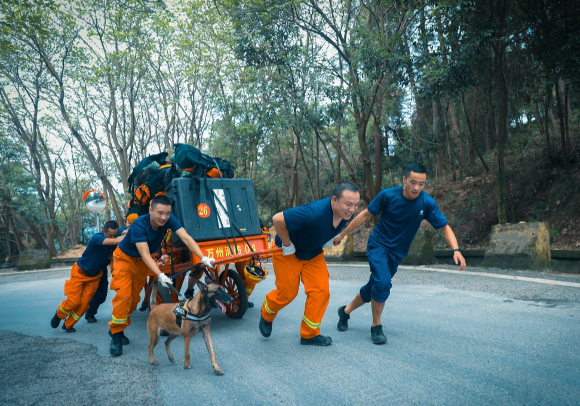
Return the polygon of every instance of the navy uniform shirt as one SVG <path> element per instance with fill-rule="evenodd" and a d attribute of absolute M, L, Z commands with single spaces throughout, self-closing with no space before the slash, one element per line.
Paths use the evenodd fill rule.
<path fill-rule="evenodd" d="M 408 200 L 403 195 L 403 187 L 393 187 L 382 190 L 369 205 L 367 209 L 374 216 L 380 214 L 380 219 L 369 238 L 368 243 L 376 243 L 385 247 L 396 256 L 400 258 L 406 257 L 412 242 L 422 222 L 425 218 L 436 230 L 448 224 L 447 220 L 440 210 L 435 200 L 430 196 L 422 191 L 416 199 Z"/>
<path fill-rule="evenodd" d="M 106 238 L 102 232 L 94 235 L 91 239 L 81 258 L 77 261 L 77 265 L 84 271 L 87 276 L 97 276 L 100 271 L 105 269 L 110 263 L 109 255 L 113 253 L 117 246 L 115 245 L 101 245 Z"/>
<path fill-rule="evenodd" d="M 140 216 L 131 224 L 125 237 L 119 245 L 120 249 L 126 254 L 132 257 L 140 257 L 140 254 L 136 246 L 136 243 L 145 242 L 148 244 L 150 253 L 156 252 L 165 236 L 168 229 L 170 229 L 175 232 L 183 227 L 172 213 L 166 223 L 155 231 L 152 227 L 150 221 L 150 214 L 145 214 L 147 215 Z"/>
<path fill-rule="evenodd" d="M 333 225 L 333 215 L 330 197 L 301 206 L 283 211 L 284 218 L 291 242 L 293 243 L 296 249 L 296 257 L 301 260 L 310 260 L 323 252 L 322 246 L 337 235 L 349 220 L 342 220 L 336 229 Z M 281 240 L 277 234 L 275 241 L 276 247 L 282 247 Z"/>

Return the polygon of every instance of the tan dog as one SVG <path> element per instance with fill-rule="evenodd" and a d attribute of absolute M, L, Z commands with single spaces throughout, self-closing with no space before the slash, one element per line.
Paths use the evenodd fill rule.
<path fill-rule="evenodd" d="M 212 365 L 216 375 L 224 375 L 217 363 L 214 352 L 210 332 L 211 318 L 209 314 L 213 307 L 220 307 L 223 312 L 227 311 L 223 303 L 231 303 L 233 299 L 222 286 L 213 283 L 211 279 L 205 278 L 207 285 L 200 281 L 197 282 L 199 290 L 193 298 L 186 301 L 183 307 L 194 320 L 183 318 L 179 327 L 176 321 L 178 316 L 174 313 L 179 304 L 173 303 L 156 305 L 155 300 L 158 289 L 157 283 L 153 284 L 150 300 L 150 307 L 151 311 L 147 322 L 147 326 L 150 338 L 150 343 L 148 348 L 151 364 L 155 366 L 159 363 L 154 359 L 153 350 L 159 340 L 161 327 L 170 333 L 165 343 L 166 350 L 170 361 L 175 362 L 170 346 L 171 342 L 179 335 L 184 335 L 185 354 L 184 369 L 192 368 L 190 361 L 190 339 L 201 330 L 210 356 Z"/>

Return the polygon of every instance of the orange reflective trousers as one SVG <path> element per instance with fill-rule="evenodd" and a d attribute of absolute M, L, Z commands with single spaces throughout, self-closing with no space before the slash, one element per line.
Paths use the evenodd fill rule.
<path fill-rule="evenodd" d="M 110 285 L 110 290 L 115 290 L 116 294 L 112 301 L 112 320 L 108 323 L 113 334 L 119 333 L 131 324 L 130 316 L 135 310 L 140 301 L 140 293 L 146 282 L 149 269 L 143 261 L 141 257 L 132 257 L 126 254 L 117 246 L 113 254 L 113 262 L 112 277 Z"/>
<path fill-rule="evenodd" d="M 294 255 L 283 256 L 280 252 L 273 254 L 273 261 L 276 289 L 267 294 L 261 310 L 262 317 L 270 323 L 274 320 L 278 312 L 294 300 L 298 293 L 301 279 L 307 296 L 300 332 L 302 338 L 308 339 L 320 335 L 320 325 L 330 299 L 329 284 L 329 275 L 323 253 L 310 260 L 300 260 Z"/>
<path fill-rule="evenodd" d="M 90 307 L 90 302 L 99 286 L 100 279 L 102 275 L 102 271 L 96 276 L 87 276 L 83 270 L 76 263 L 72 266 L 70 279 L 66 280 L 64 292 L 67 299 L 61 302 L 57 311 L 57 314 L 60 319 L 66 319 L 64 324 L 68 330 L 74 326 Z"/>

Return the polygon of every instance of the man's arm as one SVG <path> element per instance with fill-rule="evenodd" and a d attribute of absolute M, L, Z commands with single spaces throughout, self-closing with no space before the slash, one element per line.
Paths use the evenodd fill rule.
<path fill-rule="evenodd" d="M 118 237 L 113 239 L 109 238 L 105 238 L 102 243 L 102 245 L 117 245 L 124 239 L 125 235 L 122 235 Z"/>
<path fill-rule="evenodd" d="M 272 218 L 276 233 L 280 238 L 284 246 L 290 246 L 291 242 L 283 213 L 281 212 L 275 214 Z"/>
<path fill-rule="evenodd" d="M 196 242 L 187 232 L 184 228 L 179 228 L 175 233 L 184 243 L 188 248 L 193 253 L 200 258 L 203 258 L 204 256 L 199 246 Z"/>
<path fill-rule="evenodd" d="M 139 242 L 135 244 L 143 261 L 151 271 L 155 273 L 158 277 L 162 273 L 150 254 L 149 248 L 147 242 Z"/>
<path fill-rule="evenodd" d="M 458 243 L 455 235 L 453 231 L 449 225 L 447 225 L 443 227 L 442 226 L 441 230 L 447 243 L 453 250 L 459 248 Z M 453 258 L 456 264 L 460 264 L 460 270 L 464 270 L 466 266 L 465 260 L 460 251 L 453 251 Z"/>
<path fill-rule="evenodd" d="M 373 216 L 366 208 L 354 218 L 346 228 L 346 229 L 337 235 L 334 239 L 334 245 L 338 245 L 344 237 L 350 233 L 358 228 L 367 221 Z"/>

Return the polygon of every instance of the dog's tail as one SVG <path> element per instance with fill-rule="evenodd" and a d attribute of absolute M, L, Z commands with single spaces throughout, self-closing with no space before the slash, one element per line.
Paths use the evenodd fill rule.
<path fill-rule="evenodd" d="M 149 307 L 150 311 L 157 305 L 156 300 L 157 295 L 158 291 L 158 283 L 159 282 L 155 281 L 152 283 L 152 287 L 149 299 Z"/>

